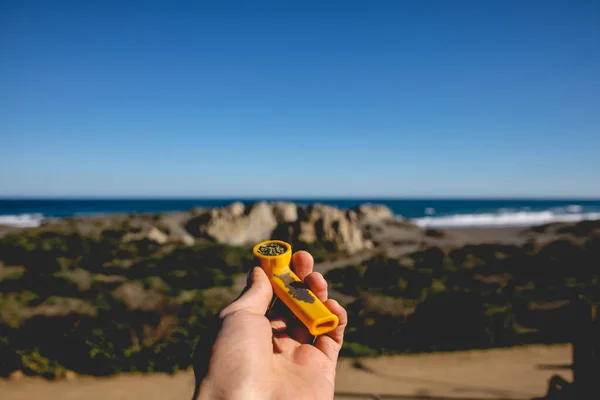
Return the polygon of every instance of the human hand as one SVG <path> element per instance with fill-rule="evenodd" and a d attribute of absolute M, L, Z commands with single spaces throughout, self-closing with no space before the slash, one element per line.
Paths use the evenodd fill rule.
<path fill-rule="evenodd" d="M 301 323 L 290 316 L 278 315 L 265 316 L 273 297 L 272 287 L 264 271 L 256 266 L 249 275 L 248 283 L 241 296 L 219 313 L 219 326 L 215 333 L 214 340 L 205 341 L 204 354 L 197 355 L 194 368 L 197 384 L 195 399 L 312 399 L 333 399 L 337 359 L 343 342 L 344 331 L 347 324 L 347 313 L 337 301 L 328 298 L 327 283 L 321 274 L 313 271 L 314 262 L 312 256 L 303 250 L 293 254 L 292 265 L 295 273 L 310 289 L 339 319 L 338 328 L 326 335 L 318 336 L 314 342 L 308 331 Z"/>

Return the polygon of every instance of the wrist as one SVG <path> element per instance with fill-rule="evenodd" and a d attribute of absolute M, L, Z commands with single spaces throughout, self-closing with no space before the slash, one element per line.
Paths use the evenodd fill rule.
<path fill-rule="evenodd" d="M 204 378 L 201 382 L 199 388 L 197 397 L 192 400 L 203 400 L 216 399 L 214 386 L 211 381 L 207 378 Z"/>
<path fill-rule="evenodd" d="M 213 382 L 209 378 L 205 378 L 201 383 L 198 395 L 194 400 L 261 400 L 264 398 L 248 388 L 232 387 L 223 387 Z"/>

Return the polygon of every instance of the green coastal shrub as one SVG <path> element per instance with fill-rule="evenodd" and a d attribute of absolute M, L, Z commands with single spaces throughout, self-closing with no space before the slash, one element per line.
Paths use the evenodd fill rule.
<path fill-rule="evenodd" d="M 3 377 L 16 369 L 52 379 L 62 376 L 67 370 L 94 375 L 108 375 L 126 371 L 151 372 L 173 372 L 190 367 L 194 344 L 207 338 L 209 325 L 215 313 L 238 294 L 231 285 L 255 264 L 249 247 L 222 246 L 212 243 L 201 243 L 191 246 L 171 244 L 161 245 L 146 239 L 123 242 L 125 230 L 106 230 L 95 236 L 26 230 L 0 238 L 0 373 Z M 541 246 L 532 242 L 522 246 L 487 245 L 467 246 L 456 249 L 439 248 L 423 249 L 399 259 L 381 254 L 373 255 L 362 263 L 331 269 L 325 274 L 332 296 L 344 300 L 349 318 L 342 355 L 350 357 L 366 357 L 388 354 L 480 348 L 530 343 L 551 343 L 565 341 L 573 324 L 570 301 L 580 295 L 597 296 L 600 291 L 600 239 L 594 235 L 574 240 L 560 240 Z M 292 237 L 288 238 L 296 250 L 309 250 L 317 261 L 332 260 L 342 255 L 332 251 L 332 243 L 304 243 Z"/>
<path fill-rule="evenodd" d="M 0 373 L 5 376 L 18 368 L 29 374 L 53 378 L 60 377 L 66 370 L 95 375 L 108 375 L 124 371 L 159 371 L 172 372 L 190 367 L 193 345 L 203 337 L 207 321 L 215 311 L 213 305 L 204 305 L 202 289 L 231 285 L 235 276 L 249 270 L 254 264 L 250 249 L 212 244 L 192 246 L 161 246 L 149 240 L 122 242 L 123 232 L 109 229 L 96 238 L 60 234 L 28 232 L 0 237 L 0 262 L 11 265 L 0 270 L 0 360 Z"/>
<path fill-rule="evenodd" d="M 359 295 L 363 284 L 362 280 L 364 272 L 364 267 L 357 265 L 351 265 L 345 267 L 333 269 L 327 272 L 324 276 L 331 288 L 336 290 L 346 295 L 355 296 Z"/>
<path fill-rule="evenodd" d="M 379 355 L 378 351 L 362 344 L 358 343 L 345 341 L 343 344 L 342 349 L 339 356 L 346 357 L 373 357 Z"/>

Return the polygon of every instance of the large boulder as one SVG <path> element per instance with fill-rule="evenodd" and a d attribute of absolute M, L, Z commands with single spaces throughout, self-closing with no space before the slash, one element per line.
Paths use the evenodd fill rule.
<path fill-rule="evenodd" d="M 147 238 L 152 241 L 153 241 L 159 244 L 163 244 L 167 242 L 169 239 L 168 235 L 162 232 L 158 229 L 154 227 L 148 232 Z"/>
<path fill-rule="evenodd" d="M 227 207 L 225 209 L 228 214 L 234 217 L 242 217 L 245 211 L 245 205 L 241 202 L 238 201 L 233 203 Z"/>
<path fill-rule="evenodd" d="M 393 218 L 394 214 L 390 208 L 384 205 L 366 203 L 355 207 L 353 211 L 357 214 L 360 219 L 366 221 L 378 221 Z"/>
<path fill-rule="evenodd" d="M 148 224 L 146 224 L 126 233 L 122 238 L 122 242 L 138 241 L 142 240 L 147 239 L 156 243 L 161 244 L 166 244 L 169 240 L 169 236 L 157 228 Z"/>
<path fill-rule="evenodd" d="M 298 219 L 297 223 L 293 224 L 294 230 L 294 236 L 300 240 L 309 243 L 313 243 L 317 241 L 332 244 L 337 250 L 344 251 L 351 254 L 367 249 L 371 248 L 371 243 L 363 238 L 362 232 L 356 220 L 350 219 L 348 213 L 337 208 L 321 204 L 315 204 L 299 208 L 298 213 Z"/>
<path fill-rule="evenodd" d="M 205 237 L 220 243 L 231 245 L 249 245 L 269 238 L 277 225 L 277 220 L 273 212 L 273 207 L 266 202 L 258 202 L 247 208 L 241 203 L 235 203 L 223 208 L 212 209 L 191 219 L 186 225 L 189 232 L 193 235 L 199 237 Z"/>
<path fill-rule="evenodd" d="M 273 211 L 273 207 L 266 202 L 262 201 L 254 204 L 249 211 L 246 218 L 248 221 L 248 228 L 244 238 L 244 243 L 251 244 L 257 243 L 257 242 L 268 239 L 273 231 L 277 226 L 277 220 Z"/>
<path fill-rule="evenodd" d="M 169 242 L 178 243 L 190 246 L 195 243 L 194 237 L 187 232 L 184 227 L 185 222 L 189 219 L 189 213 L 174 212 L 161 214 L 160 216 L 157 227 L 167 233 Z"/>
<path fill-rule="evenodd" d="M 298 218 L 298 209 L 296 204 L 291 202 L 277 202 L 273 204 L 273 211 L 278 223 L 295 222 Z"/>
<path fill-rule="evenodd" d="M 151 290 L 146 290 L 141 282 L 134 281 L 130 282 L 126 282 L 122 284 L 114 290 L 112 292 L 113 297 L 122 301 L 126 306 L 128 310 L 133 311 L 139 310 L 142 311 L 154 311 L 161 310 L 167 307 L 169 302 L 161 293 Z"/>
<path fill-rule="evenodd" d="M 82 299 L 58 296 L 51 296 L 45 300 L 39 305 L 37 307 L 31 308 L 25 313 L 28 317 L 40 316 L 47 317 L 55 317 L 71 315 L 88 316 L 97 316 L 97 309 L 92 305 Z"/>

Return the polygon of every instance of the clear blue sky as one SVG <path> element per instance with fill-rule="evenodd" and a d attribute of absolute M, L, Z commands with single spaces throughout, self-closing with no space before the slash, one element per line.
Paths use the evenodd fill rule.
<path fill-rule="evenodd" d="M 600 2 L 596 1 L 166 1 L 0 1 L 0 196 L 361 196 L 581 196 L 600 197 Z"/>

